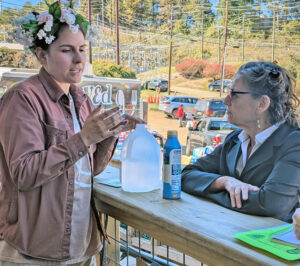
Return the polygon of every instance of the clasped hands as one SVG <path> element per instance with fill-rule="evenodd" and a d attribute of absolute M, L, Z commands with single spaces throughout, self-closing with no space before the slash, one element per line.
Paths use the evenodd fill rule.
<path fill-rule="evenodd" d="M 211 186 L 210 185 L 210 190 L 215 191 L 225 190 L 229 193 L 230 197 L 231 203 L 232 208 L 241 208 L 242 206 L 242 200 L 244 201 L 248 200 L 248 192 L 251 191 L 259 192 L 259 188 L 256 186 L 250 185 L 252 184 L 245 183 L 233 177 L 227 176 L 221 176 L 213 182 Z"/>
<path fill-rule="evenodd" d="M 83 141 L 86 146 L 100 142 L 107 138 L 129 130 L 135 129 L 136 124 L 145 124 L 144 120 L 125 114 L 121 114 L 121 113 L 118 107 L 116 107 L 106 111 L 103 111 L 101 105 L 91 113 L 86 120 L 80 133 Z"/>

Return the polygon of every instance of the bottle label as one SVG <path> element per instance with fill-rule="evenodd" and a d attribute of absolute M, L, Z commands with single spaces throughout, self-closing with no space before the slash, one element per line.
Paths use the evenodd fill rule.
<path fill-rule="evenodd" d="M 164 161 L 163 180 L 164 184 L 163 185 L 163 197 L 165 198 L 172 199 L 176 199 L 180 198 L 181 186 L 181 149 L 174 149 L 170 151 L 169 158 L 169 162 Z"/>

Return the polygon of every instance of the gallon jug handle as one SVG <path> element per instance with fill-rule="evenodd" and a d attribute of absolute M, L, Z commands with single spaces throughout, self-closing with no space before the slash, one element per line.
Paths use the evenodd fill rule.
<path fill-rule="evenodd" d="M 160 134 L 156 132 L 152 132 L 152 134 L 155 138 L 159 140 L 161 148 L 162 146 L 163 148 L 164 143 L 163 138 Z"/>

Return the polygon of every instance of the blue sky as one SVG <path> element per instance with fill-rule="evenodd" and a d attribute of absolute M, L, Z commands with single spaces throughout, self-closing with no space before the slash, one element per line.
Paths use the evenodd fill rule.
<path fill-rule="evenodd" d="M 41 2 L 41 0 L 4 0 L 0 0 L 0 2 L 2 1 L 2 9 L 9 7 L 12 8 L 20 8 L 27 2 L 29 2 L 34 5 L 38 3 L 39 2 Z"/>

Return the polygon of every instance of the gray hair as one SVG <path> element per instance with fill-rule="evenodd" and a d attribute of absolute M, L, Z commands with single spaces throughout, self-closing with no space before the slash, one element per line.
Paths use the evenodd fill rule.
<path fill-rule="evenodd" d="M 237 73 L 246 83 L 249 89 L 253 92 L 252 97 L 256 99 L 266 94 L 270 99 L 270 105 L 268 109 L 271 124 L 274 124 L 283 120 L 286 120 L 291 126 L 298 126 L 297 119 L 295 112 L 300 103 L 299 99 L 295 93 L 295 87 L 296 83 L 292 75 L 283 68 L 273 63 L 267 62 L 248 62 L 240 67 Z"/>

